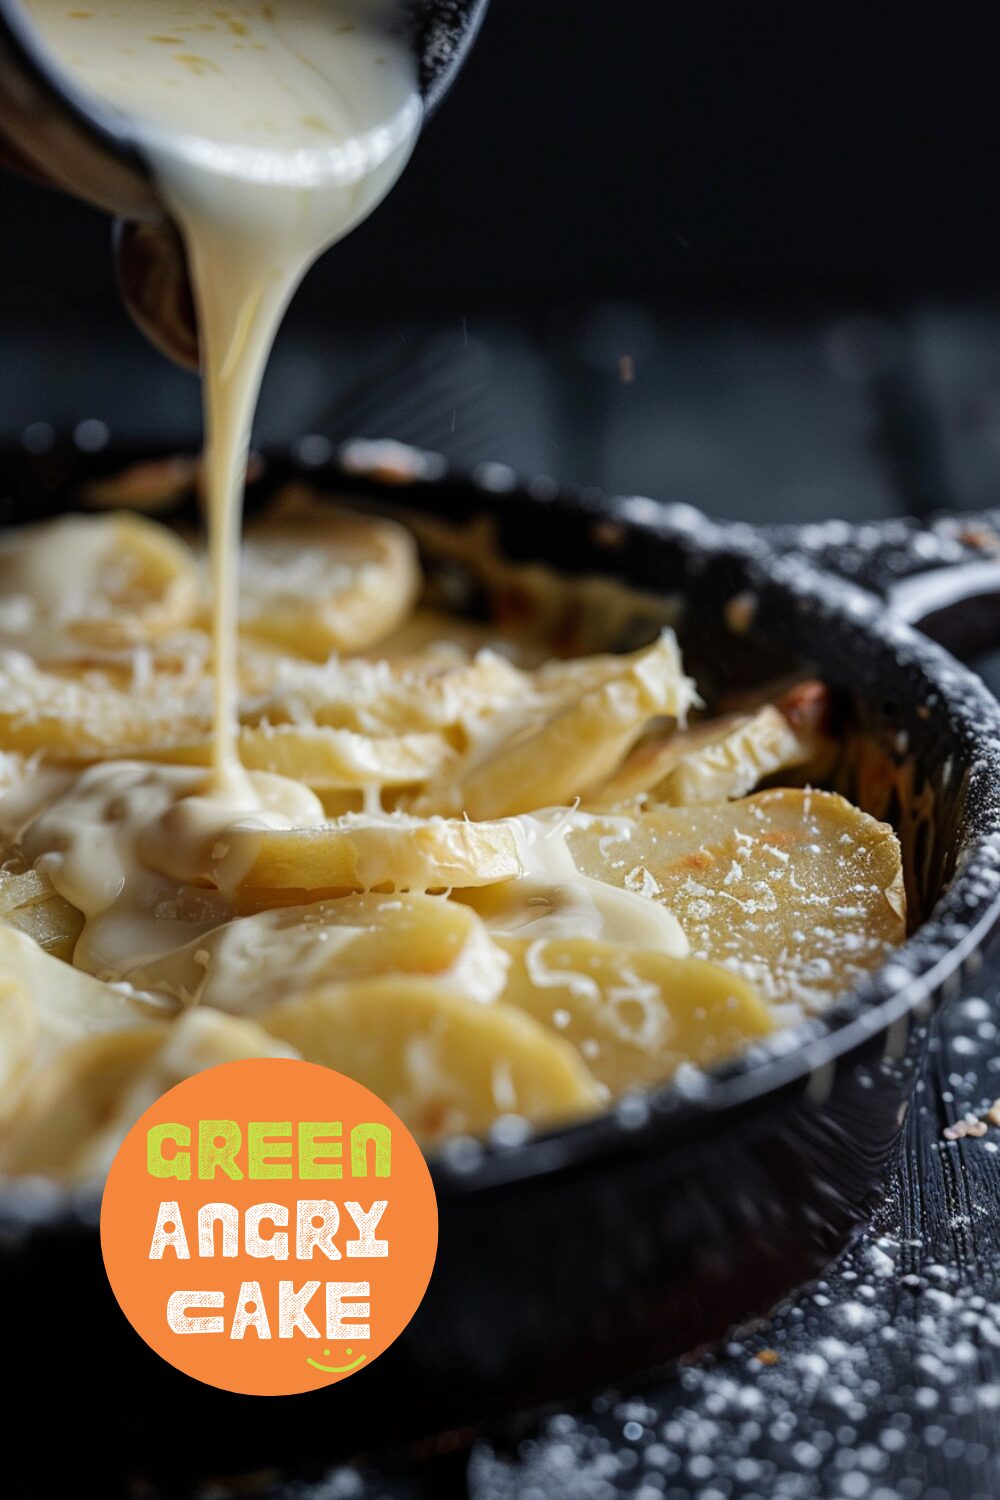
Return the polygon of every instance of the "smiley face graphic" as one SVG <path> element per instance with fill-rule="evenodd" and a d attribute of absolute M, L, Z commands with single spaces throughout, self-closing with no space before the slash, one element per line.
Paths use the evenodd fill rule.
<path fill-rule="evenodd" d="M 349 1373 L 365 1362 L 367 1356 L 362 1354 L 349 1363 L 342 1366 L 332 1366 L 321 1363 L 309 1357 L 306 1362 L 315 1369 L 327 1373 Z M 328 1347 L 322 1350 L 324 1357 L 330 1357 L 331 1351 Z M 345 1353 L 348 1358 L 353 1354 L 352 1348 L 347 1348 Z"/>

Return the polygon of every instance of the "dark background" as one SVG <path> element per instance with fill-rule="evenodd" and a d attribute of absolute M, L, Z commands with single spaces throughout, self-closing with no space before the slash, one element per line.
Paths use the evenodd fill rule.
<path fill-rule="evenodd" d="M 997 284 L 1000 171 L 1000 11 L 991 4 L 839 4 L 702 0 L 494 0 L 476 51 L 390 200 L 311 274 L 279 341 L 257 428 L 264 440 L 309 431 L 398 435 L 441 450 L 464 467 L 492 458 L 562 479 L 689 500 L 719 513 L 768 520 L 818 511 L 856 516 L 989 502 L 1000 474 L 1000 360 L 991 304 Z M 30 424 L 99 419 L 116 432 L 192 440 L 198 431 L 197 385 L 146 350 L 117 305 L 103 218 L 43 189 L 4 180 L 0 268 L 0 436 Z M 943 430 L 927 436 L 926 408 L 940 408 Z"/>
<path fill-rule="evenodd" d="M 997 256 L 1000 13 L 990 3 L 804 4 L 799 0 L 494 0 L 478 48 L 388 203 L 312 276 L 299 311 L 428 311 L 450 314 L 589 299 L 799 293 L 864 299 L 994 288 Z M 0 246 L 0 268 L 15 310 L 22 292 L 54 294 L 63 307 L 113 301 L 99 218 L 30 189 L 6 187 L 7 231 Z"/>

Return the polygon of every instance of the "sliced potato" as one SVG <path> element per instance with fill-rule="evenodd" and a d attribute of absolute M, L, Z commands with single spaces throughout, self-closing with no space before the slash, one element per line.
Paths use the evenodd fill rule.
<path fill-rule="evenodd" d="M 70 961 L 83 924 L 82 914 L 55 891 L 46 875 L 41 871 L 30 869 L 17 872 L 0 868 L 0 920 L 25 933 L 46 951 L 63 960 Z"/>
<path fill-rule="evenodd" d="M 38 1025 L 37 1016 L 24 985 L 5 975 L 0 978 L 0 1126 L 15 1113 L 20 1099 L 29 1079 L 37 1043 Z"/>
<path fill-rule="evenodd" d="M 192 617 L 197 599 L 197 577 L 193 558 L 188 548 L 166 528 L 146 519 L 124 512 L 99 516 L 69 516 L 11 532 L 0 541 L 0 595 L 4 595 L 9 617 L 11 599 L 21 601 L 22 634 L 28 640 L 39 634 L 50 639 L 60 632 L 79 641 L 108 645 L 138 642 L 184 626 Z"/>
<path fill-rule="evenodd" d="M 683 1062 L 705 1069 L 731 1056 L 774 1030 L 770 1011 L 744 979 L 717 964 L 581 938 L 527 941 L 508 938 L 497 940 L 512 960 L 502 1001 L 524 1010 L 577 1047 L 595 1078 L 615 1096 L 629 1088 L 666 1082 Z"/>
<path fill-rule="evenodd" d="M 178 691 L 146 696 L 91 680 L 86 673 L 67 676 L 41 669 L 21 653 L 7 652 L 0 655 L 0 743 L 6 749 L 30 755 L 39 752 L 51 760 L 77 762 L 112 755 L 120 757 L 203 738 L 210 722 L 210 696 L 207 688 L 200 703 L 196 694 Z"/>
<path fill-rule="evenodd" d="M 242 551 L 241 621 L 243 629 L 277 643 L 296 654 L 322 660 L 333 652 L 363 650 L 395 629 L 407 617 L 419 591 L 421 579 L 416 547 L 411 535 L 394 522 L 361 514 L 328 512 L 305 521 L 286 521 L 278 525 L 257 527 L 245 536 Z"/>
<path fill-rule="evenodd" d="M 316 791 L 334 791 L 375 786 L 397 787 L 417 785 L 439 772 L 455 758 L 455 752 L 441 735 L 432 733 L 373 736 L 351 730 L 293 724 L 279 724 L 240 729 L 237 750 L 246 770 L 267 772 L 296 779 Z M 213 747 L 207 739 L 193 745 L 161 748 L 155 758 L 177 764 L 210 765 Z"/>
<path fill-rule="evenodd" d="M 816 745 L 813 739 L 797 732 L 778 709 L 768 704 L 751 715 L 727 715 L 637 745 L 618 771 L 591 795 L 589 806 L 613 807 L 641 796 L 647 802 L 674 805 L 712 804 L 745 796 L 770 774 L 809 763 Z"/>
<path fill-rule="evenodd" d="M 150 998 L 99 981 L 43 951 L 24 933 L 0 924 L 0 1122 L 20 1115 L 39 1078 L 69 1052 L 96 1039 L 102 1041 L 114 1034 L 138 1034 L 153 1029 L 168 1007 Z"/>
<path fill-rule="evenodd" d="M 172 1025 L 163 1024 L 91 1037 L 61 1054 L 33 1080 L 17 1119 L 0 1140 L 0 1170 L 12 1174 L 42 1173 L 69 1180 L 94 1180 L 104 1175 L 129 1127 L 170 1087 L 204 1069 L 228 1061 L 295 1054 L 252 1023 L 198 1008 Z"/>
<path fill-rule="evenodd" d="M 114 1114 L 120 1094 L 151 1059 L 166 1036 L 167 1025 L 95 1035 L 74 1044 L 35 1075 L 23 1091 L 16 1119 L 0 1136 L 0 1172 L 11 1176 L 33 1174 L 77 1179 L 76 1161 L 93 1135 Z"/>
<path fill-rule="evenodd" d="M 243 722 L 314 724 L 378 735 L 418 732 L 452 732 L 460 740 L 472 734 L 479 723 L 530 692 L 530 678 L 498 653 L 482 650 L 472 661 L 458 663 L 434 658 L 402 663 L 379 660 L 333 658 L 323 663 L 279 658 L 266 671 L 259 660 L 254 664 L 256 683 L 244 705 Z"/>
<path fill-rule="evenodd" d="M 480 820 L 567 804 L 608 777 L 652 718 L 668 715 L 682 719 L 694 699 L 693 683 L 684 675 L 674 634 L 666 630 L 654 645 L 627 656 L 591 658 L 536 677 L 537 691 L 549 693 L 541 708 L 528 702 L 526 720 L 499 716 L 499 726 L 474 748 L 466 767 L 459 766 L 433 782 L 413 804 L 416 811 L 450 814 L 461 812 Z"/>
<path fill-rule="evenodd" d="M 379 817 L 349 814 L 321 826 L 283 830 L 260 830 L 236 826 L 226 831 L 224 863 L 211 872 L 222 889 L 232 884 L 242 895 L 255 889 L 317 891 L 386 890 L 421 891 L 480 886 L 517 876 L 521 869 L 514 830 L 502 821 L 475 823 L 458 819 L 423 819 L 397 814 Z"/>
<path fill-rule="evenodd" d="M 722 806 L 649 810 L 631 819 L 599 820 L 569 832 L 566 843 L 582 872 L 630 889 L 641 889 L 668 906 L 681 922 L 695 956 L 724 964 L 745 976 L 765 999 L 818 1007 L 884 960 L 888 948 L 905 940 L 906 916 L 899 843 L 893 830 L 863 813 L 836 794 L 796 789 L 777 789 Z"/>
<path fill-rule="evenodd" d="M 106 983 L 43 951 L 24 933 L 0 924 L 0 976 L 21 986 L 30 998 L 38 1023 L 37 1046 L 34 1065 L 42 1065 L 63 1049 L 91 1035 L 140 1027 L 170 1013 L 171 1005 L 125 986 Z"/>
<path fill-rule="evenodd" d="M 255 655 L 244 674 L 251 684 L 241 700 L 241 752 L 250 768 L 266 769 L 302 758 L 317 781 L 413 785 L 444 771 L 454 758 L 453 745 L 464 746 L 487 716 L 527 691 L 528 678 L 497 655 L 488 655 L 457 668 L 427 663 L 419 670 L 395 670 L 386 662 L 288 663 L 267 675 Z M 66 660 L 58 667 L 43 667 L 19 651 L 0 654 L 0 747 L 26 755 L 42 752 L 48 760 L 79 762 L 108 757 L 156 756 L 199 765 L 209 755 L 212 714 L 212 686 L 201 656 L 164 663 L 153 648 L 149 648 L 147 676 L 136 678 L 136 662 Z"/>
<path fill-rule="evenodd" d="M 505 657 L 521 667 L 534 665 L 546 655 L 544 643 L 536 642 L 533 650 L 524 642 L 511 642 L 494 623 L 465 618 L 433 608 L 420 607 L 389 636 L 379 641 L 373 651 L 379 659 L 392 661 L 394 665 L 411 666 L 420 670 L 436 659 L 443 665 L 459 666 L 468 662 L 480 652 L 502 652 Z"/>
<path fill-rule="evenodd" d="M 440 897 L 415 894 L 398 896 L 363 894 L 311 905 L 272 910 L 235 920 L 159 960 L 128 972 L 128 978 L 135 987 L 172 995 L 186 1004 L 200 1003 L 240 1015 L 256 1015 L 274 1003 L 275 996 L 312 991 L 322 984 L 394 974 L 433 977 L 443 988 L 454 988 L 484 1003 L 494 999 L 503 986 L 507 959 L 491 940 L 472 909 Z"/>
<path fill-rule="evenodd" d="M 485 1132 L 500 1115 L 518 1114 L 538 1125 L 551 1125 L 592 1113 L 601 1105 L 601 1093 L 576 1050 L 528 1015 L 503 1004 L 483 1005 L 445 992 L 432 981 L 408 978 L 371 980 L 330 989 L 277 1006 L 262 1017 L 262 1024 L 274 1035 L 296 1048 L 307 1059 L 341 1071 L 375 1091 L 422 1140 L 432 1143 L 450 1135 Z"/>
<path fill-rule="evenodd" d="M 474 720 L 489 680 L 499 683 L 507 673 L 486 663 L 463 670 L 461 683 L 448 674 L 426 672 L 404 684 L 366 662 L 367 674 L 317 674 L 318 681 L 273 687 L 266 695 L 244 700 L 239 752 L 248 768 L 295 774 L 320 789 L 373 785 L 415 785 L 443 772 L 456 756 L 446 732 L 454 728 L 462 739 L 461 716 Z M 193 680 L 153 674 L 140 692 L 122 669 L 92 671 L 77 663 L 58 671 L 42 668 L 20 653 L 0 655 L 0 745 L 23 754 L 43 753 L 48 760 L 79 762 L 103 758 L 153 757 L 188 764 L 207 764 L 211 754 L 211 686 L 200 672 Z M 350 719 L 352 724 L 326 722 Z"/>

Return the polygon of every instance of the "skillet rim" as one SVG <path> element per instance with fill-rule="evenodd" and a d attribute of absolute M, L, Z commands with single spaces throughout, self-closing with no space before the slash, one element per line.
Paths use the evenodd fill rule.
<path fill-rule="evenodd" d="M 954 731 L 970 752 L 957 872 L 920 927 L 880 966 L 820 1015 L 784 1028 L 719 1067 L 626 1096 L 597 1116 L 537 1133 L 519 1121 L 502 1123 L 486 1140 L 463 1138 L 446 1143 L 428 1162 L 440 1204 L 581 1168 L 654 1146 L 665 1150 L 726 1126 L 727 1119 L 791 1088 L 801 1089 L 851 1051 L 881 1034 L 891 1054 L 894 1026 L 912 1016 L 925 1020 L 975 964 L 983 944 L 1000 922 L 1000 705 L 980 678 L 943 648 L 899 617 L 874 593 L 817 565 L 808 555 L 794 550 L 778 555 L 766 533 L 742 522 L 716 522 L 691 506 L 636 496 L 609 497 L 594 489 L 577 491 L 544 478 L 526 484 L 453 474 L 442 465 L 424 476 L 383 484 L 332 464 L 287 462 L 274 465 L 271 482 L 294 476 L 322 488 L 326 480 L 419 512 L 429 492 L 458 487 L 478 499 L 480 514 L 514 502 L 595 525 L 607 525 L 679 550 L 694 580 L 706 562 L 733 563 L 748 591 L 771 587 L 786 596 L 791 612 L 812 611 L 846 631 L 864 629 L 894 655 L 897 665 L 914 670 L 941 699 Z M 67 1186 L 37 1177 L 0 1180 L 0 1234 L 98 1219 L 102 1186 Z"/>

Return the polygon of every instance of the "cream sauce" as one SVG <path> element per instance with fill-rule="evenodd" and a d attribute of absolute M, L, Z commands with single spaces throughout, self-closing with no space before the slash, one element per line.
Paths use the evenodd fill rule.
<path fill-rule="evenodd" d="M 25 8 L 59 64 L 85 87 L 126 116 L 185 239 L 198 313 L 204 384 L 207 501 L 213 593 L 213 630 L 216 689 L 213 782 L 253 806 L 253 785 L 243 776 L 236 748 L 236 666 L 238 559 L 243 485 L 253 416 L 263 371 L 282 315 L 298 283 L 317 256 L 366 216 L 393 184 L 410 154 L 422 118 L 413 57 L 391 25 L 400 18 L 392 0 L 288 0 L 221 7 L 203 0 L 89 0 L 83 5 L 62 0 L 25 0 Z"/>
<path fill-rule="evenodd" d="M 212 582 L 215 709 L 212 775 L 111 763 L 81 779 L 79 796 L 61 805 L 59 830 L 42 819 L 28 841 L 39 851 L 48 835 L 60 846 L 49 851 L 52 883 L 90 918 L 77 960 L 87 967 L 113 967 L 123 945 L 135 939 L 145 954 L 152 939 L 148 914 L 167 909 L 159 880 L 145 880 L 141 850 L 162 839 L 175 872 L 197 867 L 205 839 L 251 811 L 267 811 L 275 777 L 262 804 L 261 779 L 245 775 L 237 753 L 236 680 L 238 566 L 243 486 L 254 410 L 265 364 L 284 310 L 303 275 L 319 254 L 363 219 L 391 187 L 410 154 L 422 119 L 414 59 L 392 24 L 400 19 L 392 0 L 289 0 L 221 7 L 202 0 L 85 0 L 25 0 L 25 9 L 56 60 L 76 81 L 127 117 L 185 240 L 198 313 L 204 394 L 207 508 Z M 46 556 L 48 578 L 61 589 L 72 576 L 72 560 Z M 298 816 L 316 822 L 323 810 L 297 797 Z M 108 919 L 106 897 L 117 883 L 113 920 Z"/>
<path fill-rule="evenodd" d="M 524 873 L 518 880 L 487 888 L 487 893 L 470 898 L 480 909 L 488 929 L 497 935 L 542 940 L 583 937 L 634 947 L 655 949 L 677 957 L 687 956 L 690 946 L 676 917 L 665 906 L 638 893 L 617 888 L 581 874 L 567 845 L 568 834 L 597 821 L 604 827 L 617 821 L 606 816 L 599 819 L 575 810 L 555 809 L 511 819 Z M 628 836 L 628 820 L 621 819 L 624 836 Z"/>
<path fill-rule="evenodd" d="M 60 64 L 82 84 L 127 117 L 185 240 L 197 305 L 203 368 L 215 699 L 212 771 L 120 760 L 91 767 L 34 817 L 23 832 L 24 851 L 86 920 L 73 960 L 93 973 L 113 978 L 191 944 L 229 920 L 241 873 L 227 856 L 226 830 L 237 824 L 267 830 L 322 823 L 319 799 L 298 783 L 244 771 L 237 750 L 237 597 L 242 495 L 252 420 L 263 369 L 284 310 L 310 263 L 372 210 L 402 170 L 420 127 L 421 109 L 413 58 L 391 24 L 398 16 L 392 0 L 285 0 L 218 7 L 203 0 L 24 0 L 27 11 Z M 479 897 L 488 932 L 539 938 L 584 935 L 682 955 L 688 946 L 677 920 L 658 903 L 579 875 L 565 838 L 585 815 L 558 809 L 512 820 L 524 875 Z M 277 913 L 263 913 L 214 944 L 213 998 L 242 994 L 262 944 L 282 959 L 265 966 L 287 990 L 293 970 L 305 982 L 317 966 L 310 935 Z M 478 967 L 478 998 L 493 999 L 502 982 L 502 954 L 489 943 L 490 954 L 465 954 Z M 73 561 L 47 555 L 48 579 L 57 597 Z"/>
<path fill-rule="evenodd" d="M 247 775 L 255 810 L 247 815 L 242 792 L 207 790 L 203 770 L 138 762 L 112 762 L 93 766 L 78 777 L 66 793 L 31 821 L 23 833 L 23 852 L 49 879 L 57 892 L 84 914 L 85 924 L 74 954 L 75 965 L 104 978 L 116 978 L 215 928 L 233 914 L 229 889 L 210 889 L 205 883 L 205 871 L 219 860 L 226 829 L 238 821 L 260 828 L 285 828 L 323 821 L 319 800 L 300 783 L 258 772 Z"/>

